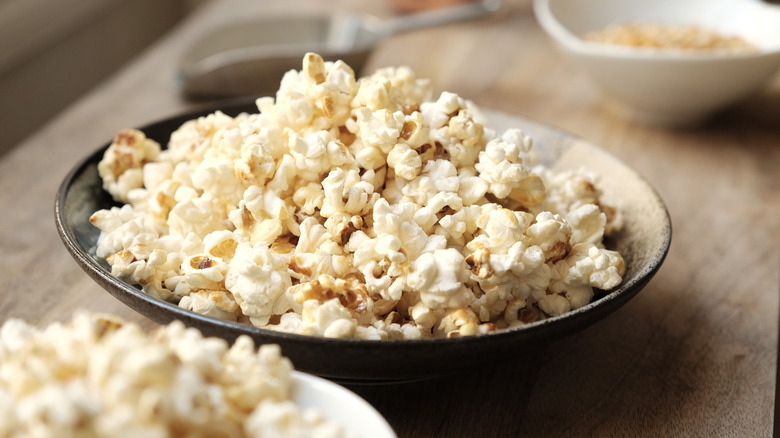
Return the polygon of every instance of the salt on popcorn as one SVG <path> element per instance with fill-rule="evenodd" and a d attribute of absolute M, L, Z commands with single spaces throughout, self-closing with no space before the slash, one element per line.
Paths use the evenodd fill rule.
<path fill-rule="evenodd" d="M 67 323 L 53 323 L 41 330 L 18 319 L 7 320 L 0 329 L 0 437 L 125 437 L 214 436 L 244 438 L 272 436 L 305 436 L 331 438 L 354 436 L 341 425 L 328 420 L 316 409 L 304 409 L 293 401 L 293 364 L 282 355 L 278 345 L 266 345 L 256 348 L 251 338 L 242 335 L 230 347 L 225 340 L 203 336 L 197 329 L 187 328 L 178 321 L 146 334 L 138 325 L 125 322 L 114 316 L 80 312 Z"/>
<path fill-rule="evenodd" d="M 96 253 L 111 265 L 113 274 L 138 285 L 147 293 L 198 313 L 268 329 L 319 336 L 370 339 L 411 339 L 476 335 L 557 316 L 590 303 L 596 289 L 608 290 L 620 284 L 625 268 L 621 255 L 604 247 L 604 237 L 620 229 L 620 212 L 602 202 L 597 176 L 582 169 L 556 173 L 536 164 L 533 140 L 516 128 L 499 134 L 484 124 L 478 108 L 471 102 L 447 91 L 434 98 L 430 81 L 416 77 L 409 68 L 386 68 L 357 80 L 351 68 L 341 61 L 327 62 L 311 52 L 304 57 L 302 69 L 286 73 L 275 96 L 257 99 L 258 112 L 231 117 L 219 112 L 183 123 L 164 148 L 138 131 L 124 129 L 110 145 L 98 167 L 106 190 L 125 205 L 95 212 L 90 220 L 101 232 Z"/>

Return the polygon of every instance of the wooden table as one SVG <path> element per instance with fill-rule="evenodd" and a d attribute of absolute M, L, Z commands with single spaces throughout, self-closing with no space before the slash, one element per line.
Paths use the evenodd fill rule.
<path fill-rule="evenodd" d="M 377 406 L 403 437 L 448 436 L 655 436 L 758 437 L 773 434 L 780 280 L 780 77 L 756 96 L 716 117 L 711 123 L 695 129 L 673 130 L 636 125 L 610 112 L 586 78 L 556 52 L 535 21 L 528 0 L 515 1 L 506 16 L 446 26 L 393 37 L 376 48 L 367 68 L 406 64 L 433 81 L 438 91 L 451 90 L 486 107 L 534 119 L 569 131 L 605 148 L 644 175 L 667 202 L 675 231 L 669 257 L 651 284 L 627 305 L 600 323 L 551 346 L 536 358 L 538 367 L 496 363 L 467 376 L 415 384 L 355 389 Z M 193 107 L 179 96 L 175 75 L 178 57 L 205 29 L 242 17 L 309 10 L 367 10 L 381 15 L 391 13 L 385 3 L 348 0 L 337 2 L 268 1 L 226 0 L 207 4 L 157 44 L 0 160 L 0 289 L 0 321 L 17 316 L 38 324 L 67 319 L 75 308 L 112 312 L 149 326 L 153 325 L 98 288 L 67 254 L 55 231 L 52 210 L 57 186 L 75 162 L 108 140 L 119 128 L 137 126 Z"/>

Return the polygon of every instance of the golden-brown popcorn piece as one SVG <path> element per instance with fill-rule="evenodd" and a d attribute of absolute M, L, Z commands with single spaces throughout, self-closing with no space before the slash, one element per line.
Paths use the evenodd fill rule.
<path fill-rule="evenodd" d="M 425 102 L 421 107 L 421 111 L 426 123 L 430 127 L 429 136 L 429 143 L 437 146 L 442 157 L 450 161 L 458 168 L 468 168 L 473 167 L 477 160 L 479 152 L 484 148 L 485 144 L 489 139 L 484 136 L 485 132 L 483 125 L 475 119 L 478 114 L 472 114 L 473 104 L 453 93 L 443 92 L 436 102 Z"/>
<path fill-rule="evenodd" d="M 160 145 L 153 140 L 147 138 L 143 132 L 133 129 L 122 129 L 114 138 L 97 167 L 103 182 L 104 189 L 117 200 L 127 202 L 129 191 L 143 186 L 143 175 L 142 168 L 145 163 L 156 160 L 160 152 Z"/>
<path fill-rule="evenodd" d="M 366 286 L 355 277 L 346 279 L 336 278 L 329 275 L 320 275 L 315 279 L 292 287 L 291 292 L 296 302 L 303 304 L 310 299 L 323 303 L 336 298 L 341 306 L 351 311 L 353 318 L 365 324 L 369 324 L 375 321 L 373 309 L 373 301 Z"/>
<path fill-rule="evenodd" d="M 446 337 L 472 336 L 478 334 L 480 330 L 479 327 L 481 325 L 479 319 L 475 313 L 469 309 L 465 309 L 461 308 L 447 313 L 441 321 L 438 327 L 439 331 L 446 334 Z"/>
<path fill-rule="evenodd" d="M 243 198 L 239 203 L 236 209 L 232 210 L 227 216 L 230 222 L 235 226 L 236 232 L 246 240 L 253 243 L 262 242 L 271 245 L 279 236 L 289 233 L 298 234 L 298 225 L 294 217 L 294 209 L 290 200 L 279 197 L 276 192 L 267 188 L 256 186 L 251 186 L 243 192 Z"/>
<path fill-rule="evenodd" d="M 222 290 L 197 290 L 199 291 L 191 292 L 179 300 L 179 307 L 186 309 L 198 314 L 212 317 L 216 319 L 230 321 L 237 321 L 241 315 L 240 307 L 236 302 L 233 296 L 230 292 Z"/>
<path fill-rule="evenodd" d="M 592 204 L 597 206 L 606 216 L 605 235 L 609 235 L 619 230 L 622 226 L 622 218 L 619 211 L 602 200 L 602 193 L 598 186 L 599 175 L 582 169 L 572 170 L 555 173 L 547 169 L 537 168 L 533 171 L 542 178 L 547 189 L 547 196 L 541 204 L 536 205 L 532 208 L 535 212 L 548 211 L 565 215 L 585 205 Z"/>
<path fill-rule="evenodd" d="M 545 262 L 555 262 L 565 257 L 569 252 L 571 248 L 572 227 L 561 216 L 548 212 L 543 212 L 536 216 L 534 223 L 529 226 L 525 232 L 528 246 L 537 246 L 544 252 Z"/>
<path fill-rule="evenodd" d="M 543 180 L 538 175 L 530 174 L 519 182 L 516 187 L 514 187 L 508 195 L 509 199 L 518 203 L 522 206 L 528 208 L 533 207 L 544 201 L 547 195 Z"/>

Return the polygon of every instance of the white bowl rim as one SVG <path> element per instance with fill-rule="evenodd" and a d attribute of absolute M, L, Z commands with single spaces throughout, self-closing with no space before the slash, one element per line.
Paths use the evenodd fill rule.
<path fill-rule="evenodd" d="M 350 390 L 332 381 L 310 374 L 295 370 L 292 373 L 294 385 L 292 393 L 292 400 L 303 409 L 314 408 L 330 421 L 334 421 L 343 427 L 351 434 L 359 437 L 384 438 L 398 438 L 393 429 L 380 412 L 364 399 Z"/>

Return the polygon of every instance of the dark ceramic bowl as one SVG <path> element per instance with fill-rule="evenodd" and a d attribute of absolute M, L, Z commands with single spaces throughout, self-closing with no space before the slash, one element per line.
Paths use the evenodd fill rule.
<path fill-rule="evenodd" d="M 146 295 L 140 289 L 112 276 L 106 261 L 96 259 L 95 249 L 99 231 L 87 221 L 93 212 L 116 204 L 103 189 L 96 167 L 108 145 L 103 146 L 78 164 L 65 178 L 58 192 L 55 205 L 56 225 L 65 246 L 85 272 L 112 295 L 141 314 L 159 323 L 165 323 L 178 319 L 208 335 L 221 337 L 230 341 L 243 334 L 249 335 L 258 343 L 278 343 L 298 370 L 345 382 L 367 382 L 398 381 L 428 378 L 510 358 L 517 358 L 562 337 L 574 334 L 610 314 L 638 293 L 651 279 L 660 267 L 668 251 L 671 238 L 671 222 L 663 201 L 648 183 L 624 164 L 601 149 L 570 135 L 534 122 L 489 111 L 486 115 L 491 125 L 500 131 L 513 126 L 521 128 L 534 139 L 540 162 L 558 171 L 583 167 L 600 173 L 605 200 L 621 210 L 625 223 L 621 232 L 611 238 L 610 246 L 622 253 L 627 267 L 623 283 L 613 291 L 598 293 L 590 304 L 566 314 L 519 327 L 477 336 L 445 339 L 378 341 L 324 338 L 276 332 L 202 316 Z M 242 111 L 257 111 L 251 102 L 216 107 L 171 118 L 141 128 L 147 136 L 166 145 L 170 134 L 185 121 L 219 109 L 232 116 Z"/>

